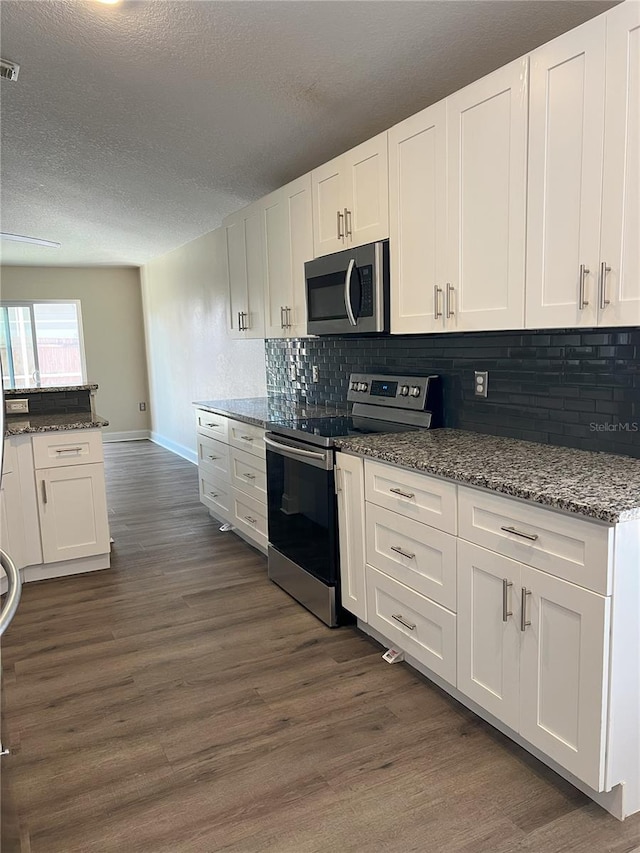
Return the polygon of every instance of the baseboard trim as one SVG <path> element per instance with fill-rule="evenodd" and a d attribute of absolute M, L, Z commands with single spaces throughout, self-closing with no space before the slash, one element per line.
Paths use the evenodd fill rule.
<path fill-rule="evenodd" d="M 130 441 L 149 440 L 150 438 L 150 430 L 132 430 L 128 431 L 102 432 L 103 443 L 110 443 Z"/>
<path fill-rule="evenodd" d="M 199 464 L 196 451 L 186 447 L 163 436 L 155 432 L 151 431 L 150 436 L 150 440 L 160 446 L 174 453 L 195 465 Z"/>
<path fill-rule="evenodd" d="M 85 573 L 110 568 L 110 553 L 96 555 L 88 557 L 24 567 L 20 571 L 24 583 L 50 579 Z"/>

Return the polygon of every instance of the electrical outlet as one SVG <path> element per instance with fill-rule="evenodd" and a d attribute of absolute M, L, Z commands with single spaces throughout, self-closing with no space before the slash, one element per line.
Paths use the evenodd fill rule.
<path fill-rule="evenodd" d="M 291 381 L 296 381 L 297 377 L 297 371 L 295 363 L 291 363 L 288 368 L 288 373 L 290 382 Z"/>
<path fill-rule="evenodd" d="M 475 381 L 474 379 L 475 396 L 486 398 L 488 390 L 488 371 L 475 371 Z"/>
<path fill-rule="evenodd" d="M 139 405 L 139 410 L 142 412 L 146 411 L 147 405 L 146 407 L 146 402 L 140 402 Z"/>
<path fill-rule="evenodd" d="M 18 399 L 14 398 L 8 398 L 5 402 L 5 410 L 6 414 L 24 414 L 29 413 L 29 398 L 23 398 Z"/>
<path fill-rule="evenodd" d="M 317 365 L 313 365 L 312 368 L 312 382 L 316 384 L 319 380 L 319 368 Z"/>

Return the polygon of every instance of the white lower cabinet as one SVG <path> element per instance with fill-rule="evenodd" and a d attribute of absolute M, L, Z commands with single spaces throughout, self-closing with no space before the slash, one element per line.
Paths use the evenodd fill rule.
<path fill-rule="evenodd" d="M 44 562 L 49 563 L 107 553 L 109 549 L 109 529 L 103 464 L 93 463 L 36 470 L 40 524 Z"/>
<path fill-rule="evenodd" d="M 200 501 L 215 519 L 232 525 L 241 536 L 266 554 L 268 539 L 266 499 L 266 468 L 264 430 L 255 424 L 247 424 L 217 413 L 213 414 L 204 409 L 196 409 L 197 446 Z"/>
<path fill-rule="evenodd" d="M 336 459 L 336 490 L 337 496 L 342 606 L 358 618 L 367 621 L 367 607 L 365 589 L 364 478 L 364 464 L 361 458 L 338 453 Z"/>

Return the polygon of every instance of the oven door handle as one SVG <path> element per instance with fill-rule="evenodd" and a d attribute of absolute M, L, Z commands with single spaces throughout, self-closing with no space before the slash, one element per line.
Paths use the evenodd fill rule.
<path fill-rule="evenodd" d="M 305 458 L 310 458 L 317 459 L 322 461 L 326 461 L 326 454 L 322 452 L 309 451 L 304 449 L 283 444 L 274 441 L 265 436 L 264 440 L 265 444 L 277 451 L 285 452 Z"/>
<path fill-rule="evenodd" d="M 355 265 L 355 258 L 351 258 L 345 275 L 344 298 L 347 315 L 351 326 L 356 326 L 357 322 L 355 318 L 351 301 L 350 286 L 353 269 Z"/>

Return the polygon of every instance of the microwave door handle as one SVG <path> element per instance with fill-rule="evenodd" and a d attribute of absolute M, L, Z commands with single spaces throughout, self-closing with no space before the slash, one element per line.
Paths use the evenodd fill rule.
<path fill-rule="evenodd" d="M 350 286 L 353 269 L 355 265 L 355 258 L 351 258 L 346 272 L 345 279 L 344 298 L 347 315 L 350 323 L 353 327 L 357 325 L 356 319 L 353 312 L 353 308 L 351 302 L 351 290 Z"/>

